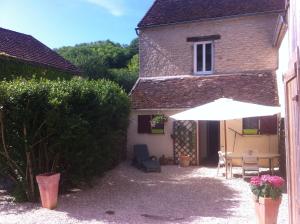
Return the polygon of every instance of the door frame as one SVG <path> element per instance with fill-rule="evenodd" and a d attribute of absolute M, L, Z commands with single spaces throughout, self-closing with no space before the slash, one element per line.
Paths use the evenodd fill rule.
<path fill-rule="evenodd" d="M 299 116 L 300 112 L 300 64 L 299 47 L 298 52 L 296 63 L 295 61 L 293 68 L 291 68 L 285 76 L 284 85 L 285 90 L 286 116 L 285 128 L 286 138 L 286 156 L 287 180 L 289 212 L 289 220 L 291 224 L 296 224 L 300 219 L 300 212 L 299 214 L 300 206 L 300 198 L 296 197 L 300 194 L 300 183 L 298 183 L 298 179 L 300 175 L 300 171 L 296 169 L 298 165 L 297 162 L 298 156 L 300 152 L 300 147 L 299 142 L 290 142 L 291 136 L 299 136 L 300 132 L 299 128 L 295 122 L 290 124 L 290 116 L 292 112 L 290 109 L 291 102 L 295 101 L 297 102 L 295 116 Z M 289 83 L 296 82 L 296 91 L 295 95 L 290 97 Z M 290 145 L 294 143 L 296 145 Z"/>

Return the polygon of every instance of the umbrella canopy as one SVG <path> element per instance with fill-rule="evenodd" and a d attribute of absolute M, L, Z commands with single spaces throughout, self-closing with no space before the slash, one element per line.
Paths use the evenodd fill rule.
<path fill-rule="evenodd" d="M 221 98 L 214 101 L 185 111 L 172 116 L 170 117 L 176 120 L 194 120 L 199 121 L 197 120 L 218 121 L 224 121 L 225 156 L 227 153 L 227 135 L 226 120 L 240 119 L 250 117 L 267 116 L 274 115 L 280 113 L 281 109 L 280 107 L 276 107 L 260 105 L 256 104 L 241 102 L 226 98 Z M 226 179 L 227 177 L 227 162 L 226 165 Z"/>
<path fill-rule="evenodd" d="M 280 107 L 267 106 L 249 103 L 237 101 L 231 99 L 225 98 L 221 98 L 214 101 L 185 111 L 172 116 L 170 117 L 176 120 L 205 120 L 209 121 L 218 120 L 218 121 L 225 120 L 230 120 L 250 117 L 267 116 L 277 114 L 281 111 Z"/>

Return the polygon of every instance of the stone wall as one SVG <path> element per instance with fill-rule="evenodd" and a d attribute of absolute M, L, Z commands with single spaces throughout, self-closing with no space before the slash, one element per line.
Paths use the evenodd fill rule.
<path fill-rule="evenodd" d="M 247 71 L 270 70 L 276 70 L 277 66 L 277 50 L 272 45 L 274 31 L 278 14 L 267 14 L 263 15 L 247 16 L 235 18 L 231 18 L 220 20 L 214 20 L 176 25 L 171 25 L 152 28 L 148 28 L 140 30 L 140 77 L 193 75 L 193 42 L 187 42 L 187 37 L 193 37 L 215 35 L 221 35 L 221 39 L 214 41 L 214 74 L 220 74 L 233 73 Z"/>

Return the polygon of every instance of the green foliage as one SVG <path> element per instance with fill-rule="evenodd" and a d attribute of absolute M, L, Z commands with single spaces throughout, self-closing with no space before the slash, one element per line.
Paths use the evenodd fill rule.
<path fill-rule="evenodd" d="M 109 73 L 109 79 L 117 83 L 128 93 L 132 88 L 138 77 L 138 73 L 133 72 L 131 71 L 127 68 L 122 68 L 124 69 L 110 69 L 108 75 Z"/>
<path fill-rule="evenodd" d="M 138 74 L 139 70 L 139 55 L 137 54 L 133 56 L 129 62 L 127 66 L 129 71 L 131 71 L 133 73 Z"/>
<path fill-rule="evenodd" d="M 139 40 L 140 39 L 137 38 L 133 39 L 128 47 L 129 51 L 130 51 L 131 55 L 135 55 L 139 53 Z"/>
<path fill-rule="evenodd" d="M 121 45 L 108 40 L 106 41 L 100 41 L 92 43 L 86 44 L 80 44 L 73 47 L 63 47 L 55 50 L 62 56 L 80 68 L 88 78 L 93 79 L 98 79 L 103 78 L 111 80 L 116 82 L 128 92 L 129 92 L 132 87 L 137 79 L 139 70 L 138 51 L 138 39 L 134 39 L 130 45 Z"/>
<path fill-rule="evenodd" d="M 282 190 L 281 188 L 277 188 L 269 184 L 265 184 L 258 187 L 251 186 L 251 191 L 252 191 L 254 195 L 261 197 L 267 198 L 271 198 L 275 200 L 275 199 L 279 198 L 282 194 Z"/>
<path fill-rule="evenodd" d="M 36 174 L 47 172 L 62 172 L 63 183 L 73 184 L 100 174 L 118 164 L 124 151 L 129 112 L 129 101 L 125 92 L 112 82 L 103 80 L 93 81 L 74 79 L 69 81 L 31 80 L 23 80 L 19 79 L 14 81 L 1 81 L 0 86 L 0 102 L 2 106 L 0 115 L 1 130 L 3 134 L 0 149 L 1 174 L 13 179 L 17 186 L 16 191 L 18 196 L 26 194 L 28 200 L 35 201 L 37 190 L 34 179 Z"/>
<path fill-rule="evenodd" d="M 92 61 L 96 59 L 101 61 L 102 64 L 111 68 L 121 68 L 126 66 L 128 62 L 131 58 L 137 52 L 133 52 L 129 47 L 121 45 L 108 40 L 106 41 L 100 41 L 87 44 L 80 44 L 73 47 L 63 47 L 57 50 L 57 52 L 70 61 L 76 65 L 80 67 L 84 66 L 88 61 Z"/>
<path fill-rule="evenodd" d="M 52 80 L 56 80 L 57 78 L 66 79 L 71 79 L 73 76 L 73 74 L 56 70 L 51 68 L 47 68 L 18 61 L 14 59 L 2 57 L 0 57 L 0 80 L 12 80 L 16 78 L 21 76 L 24 78 L 28 78 L 37 77 L 46 78 Z"/>

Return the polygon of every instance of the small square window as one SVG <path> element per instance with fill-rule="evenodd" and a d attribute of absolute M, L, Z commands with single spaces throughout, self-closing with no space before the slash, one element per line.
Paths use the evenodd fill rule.
<path fill-rule="evenodd" d="M 243 121 L 243 134 L 249 135 L 258 134 L 259 126 L 259 118 L 257 117 L 252 117 L 250 118 L 244 118 Z"/>
<path fill-rule="evenodd" d="M 194 73 L 197 74 L 212 74 L 213 70 L 213 43 L 211 42 L 200 42 L 194 44 Z"/>
<path fill-rule="evenodd" d="M 152 124 L 151 121 L 156 115 L 138 115 L 138 133 L 141 134 L 164 134 L 164 123 L 163 121 L 155 124 Z"/>

